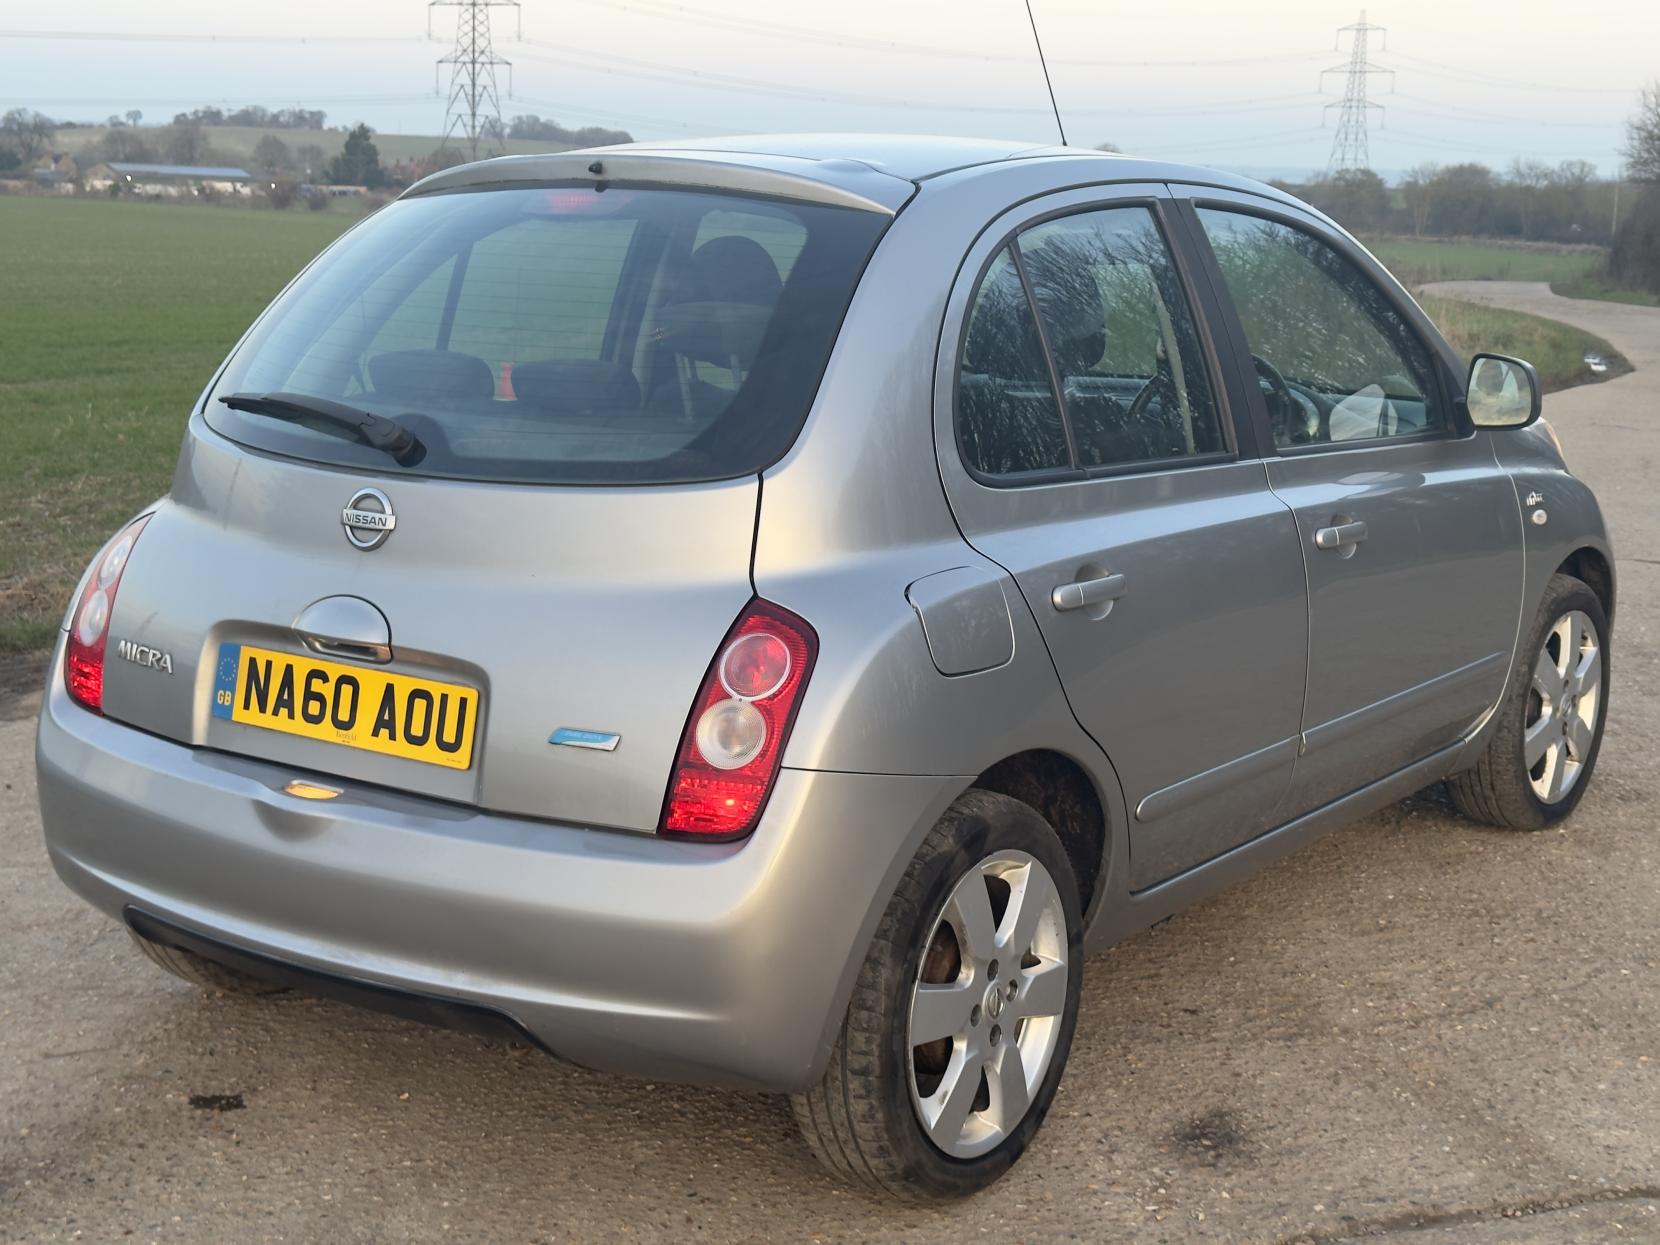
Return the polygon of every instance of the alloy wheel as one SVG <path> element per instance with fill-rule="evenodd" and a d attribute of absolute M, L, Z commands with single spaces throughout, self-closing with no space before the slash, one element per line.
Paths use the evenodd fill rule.
<path fill-rule="evenodd" d="M 1020 1125 L 1050 1068 L 1067 1004 L 1068 942 L 1065 913 L 1058 888 L 1044 865 L 1028 853 L 1010 850 L 989 855 L 961 877 L 936 918 L 911 996 L 907 1047 L 912 1103 L 931 1143 L 951 1157 L 970 1160 L 995 1148 Z"/>
<path fill-rule="evenodd" d="M 1590 758 L 1603 701 L 1602 686 L 1603 665 L 1600 638 L 1588 614 L 1575 609 L 1560 617 L 1547 633 L 1533 668 L 1523 738 L 1524 762 L 1534 794 L 1546 805 L 1558 803 L 1573 790 Z"/>

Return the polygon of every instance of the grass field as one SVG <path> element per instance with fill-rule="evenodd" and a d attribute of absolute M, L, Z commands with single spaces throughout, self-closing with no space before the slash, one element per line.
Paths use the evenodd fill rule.
<path fill-rule="evenodd" d="M 1421 296 L 1419 302 L 1455 348 L 1467 358 L 1478 351 L 1509 355 L 1533 362 L 1547 393 L 1629 371 L 1629 365 L 1606 341 L 1573 326 L 1540 317 L 1451 299 Z M 1609 372 L 1597 378 L 1582 361 L 1587 351 L 1603 355 L 1610 362 Z"/>
<path fill-rule="evenodd" d="M 236 338 L 289 278 L 353 219 L 336 213 L 234 211 L 214 207 L 0 196 L 0 236 L 6 240 L 0 318 L 0 579 L 0 652 L 29 650 L 48 644 L 81 568 L 109 532 L 168 486 L 190 405 Z"/>
<path fill-rule="evenodd" d="M 212 146 L 239 161 L 248 161 L 260 139 L 268 135 L 277 136 L 292 152 L 305 145 L 317 145 L 328 158 L 338 154 L 343 147 L 345 132 L 337 130 L 294 130 L 236 126 L 204 127 L 203 135 Z M 373 139 L 383 164 L 426 157 L 439 147 L 439 136 L 384 134 L 376 132 Z M 106 131 L 105 127 L 89 126 L 57 131 L 54 140 L 55 149 L 71 153 L 84 165 L 80 154 L 96 148 Z M 568 150 L 570 145 L 531 140 L 507 139 L 504 154 L 530 154 Z M 139 133 L 154 144 L 153 131 L 145 129 Z M 320 169 L 314 176 L 322 178 Z"/>
<path fill-rule="evenodd" d="M 1498 244 L 1466 240 L 1419 239 L 1394 236 L 1375 236 L 1364 239 L 1368 248 L 1410 289 L 1435 281 L 1466 280 L 1496 280 L 1548 282 L 1555 292 L 1565 297 L 1660 305 L 1660 296 L 1616 288 L 1603 277 L 1605 254 L 1599 247 L 1554 248 Z"/>

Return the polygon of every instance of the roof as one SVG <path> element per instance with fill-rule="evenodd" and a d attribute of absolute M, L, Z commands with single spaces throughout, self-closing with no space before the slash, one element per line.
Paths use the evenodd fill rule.
<path fill-rule="evenodd" d="M 950 173 L 1026 160 L 1063 160 L 1100 166 L 1101 180 L 1194 182 L 1234 188 L 1282 198 L 1281 193 L 1252 180 L 1204 168 L 1080 148 L 1000 140 L 897 134 L 812 133 L 741 136 L 599 147 L 548 155 L 509 156 L 457 166 L 418 181 L 406 194 L 504 182 L 574 180 L 635 181 L 753 191 L 894 213 L 915 193 L 918 183 Z"/>
<path fill-rule="evenodd" d="M 201 166 L 122 162 L 110 161 L 108 167 L 119 174 L 133 175 L 210 178 L 220 180 L 249 180 L 252 175 L 242 168 L 227 166 Z"/>

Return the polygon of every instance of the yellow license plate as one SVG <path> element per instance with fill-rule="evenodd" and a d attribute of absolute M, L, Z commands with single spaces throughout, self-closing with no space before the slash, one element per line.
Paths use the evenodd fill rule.
<path fill-rule="evenodd" d="M 220 646 L 212 708 L 215 717 L 369 751 L 457 769 L 470 767 L 478 716 L 479 692 L 471 687 L 233 643 Z"/>

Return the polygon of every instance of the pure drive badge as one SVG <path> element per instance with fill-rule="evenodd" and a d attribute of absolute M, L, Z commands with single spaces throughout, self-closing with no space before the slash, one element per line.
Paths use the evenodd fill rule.
<path fill-rule="evenodd" d="M 392 506 L 384 491 L 371 487 L 359 490 L 350 500 L 342 512 L 342 523 L 348 540 L 360 550 L 373 550 L 383 544 L 396 524 Z"/>

